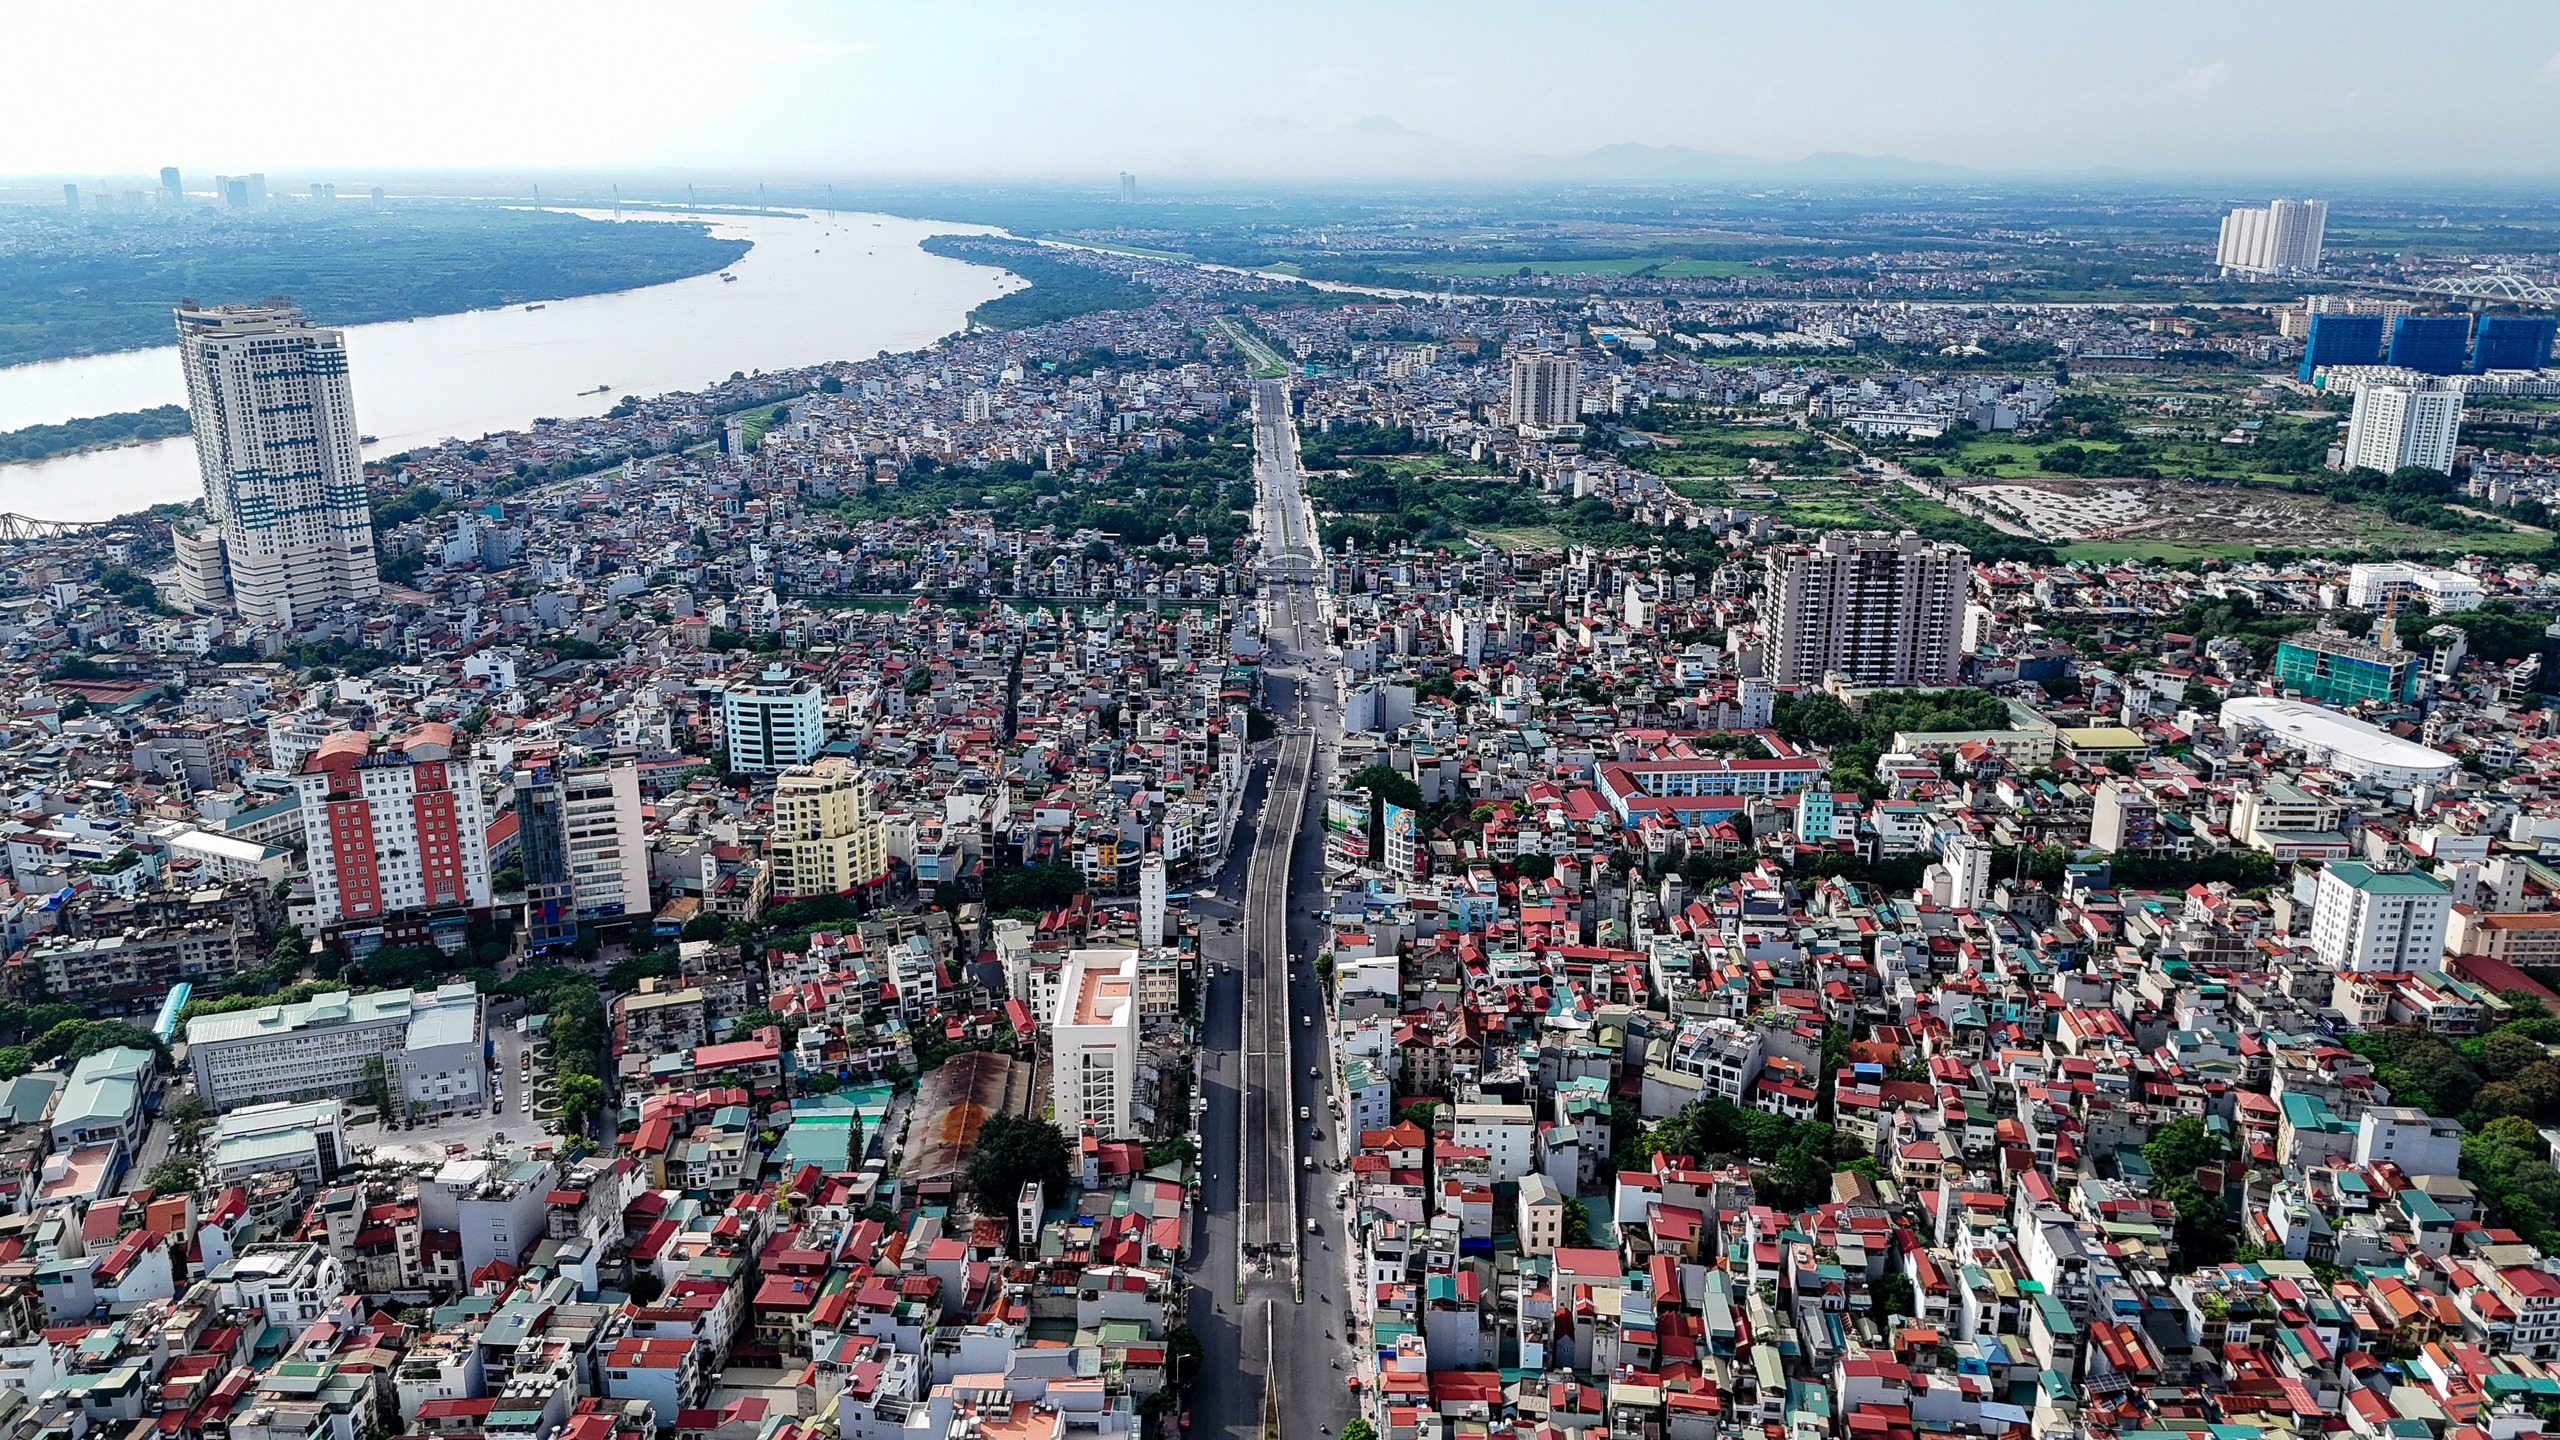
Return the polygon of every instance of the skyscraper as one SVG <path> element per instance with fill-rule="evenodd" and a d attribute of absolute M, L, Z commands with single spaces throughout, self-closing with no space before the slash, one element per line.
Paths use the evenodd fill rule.
<path fill-rule="evenodd" d="M 2463 413 L 2463 394 L 2439 382 L 2415 381 L 2408 383 L 2367 383 L 2357 390 L 2342 457 L 2345 469 L 2369 468 L 2387 473 L 2406 466 L 2421 466 L 2450 474 Z"/>
<path fill-rule="evenodd" d="M 2298 368 L 2297 379 L 2308 383 L 2319 368 L 2332 365 L 2371 365 L 2380 361 L 2385 323 L 2382 316 L 2326 313 L 2310 315 L 2303 358 Z"/>
<path fill-rule="evenodd" d="M 2550 316 L 2492 316 L 2481 317 L 2474 342 L 2471 369 L 2476 373 L 2505 369 L 2540 371 L 2549 363 L 2560 321 Z"/>
<path fill-rule="evenodd" d="M 2222 222 L 2216 260 L 2225 275 L 2251 276 L 2314 272 L 2319 268 L 2325 225 L 2326 201 L 2314 200 L 2296 201 L 2279 198 L 2263 208 L 2245 207 L 2233 209 Z"/>
<path fill-rule="evenodd" d="M 1915 533 L 1833 532 L 1814 544 L 1783 547 L 1768 554 L 1764 654 L 1766 676 L 1777 685 L 1816 684 L 1833 671 L 1858 685 L 1933 686 L 1953 684 L 1960 664 L 1959 623 L 1968 583 L 1970 554 L 1960 546 L 1924 540 Z"/>
<path fill-rule="evenodd" d="M 336 605 L 374 599 L 380 587 L 342 331 L 314 326 L 290 304 L 200 307 L 190 300 L 177 309 L 176 319 L 208 519 L 220 534 L 232 604 L 243 618 L 290 627 Z"/>
<path fill-rule="evenodd" d="M 65 207 L 76 214 L 80 208 L 78 186 L 74 183 L 66 182 L 62 187 Z"/>
<path fill-rule="evenodd" d="M 1135 203 L 1137 196 L 1137 183 L 1133 174 L 1129 172 L 1120 172 L 1118 179 L 1119 197 L 1121 203 Z"/>
<path fill-rule="evenodd" d="M 2470 318 L 2464 314 L 2446 315 L 2402 315 L 2393 322 L 2386 363 L 2432 375 L 2448 375 L 2461 372 L 2465 368 L 2470 334 Z"/>
<path fill-rule="evenodd" d="M 1526 353 L 1514 356 L 1511 369 L 1510 418 L 1513 424 L 1547 430 L 1579 422 L 1578 362 L 1570 354 Z"/>
<path fill-rule="evenodd" d="M 171 166 L 161 168 L 159 179 L 164 201 L 173 205 L 183 204 L 184 194 L 180 171 L 177 167 Z"/>

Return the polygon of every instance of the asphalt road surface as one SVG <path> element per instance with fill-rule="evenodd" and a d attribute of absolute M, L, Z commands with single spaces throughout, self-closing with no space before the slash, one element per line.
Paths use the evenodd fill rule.
<path fill-rule="evenodd" d="M 1322 576 L 1303 493 L 1285 381 L 1257 383 L 1256 424 L 1265 704 L 1283 726 L 1279 753 L 1249 804 L 1222 890 L 1241 902 L 1204 904 L 1211 975 L 1204 1005 L 1203 1212 L 1190 1320 L 1204 1344 L 1206 1373 L 1194 1390 L 1193 1434 L 1259 1440 L 1265 1394 L 1277 1389 L 1283 1435 L 1335 1434 L 1356 1413 L 1349 1390 L 1343 1213 L 1335 1208 L 1333 1068 L 1311 959 L 1318 947 L 1321 880 L 1320 812 L 1340 721 L 1333 687 L 1319 671 L 1326 650 Z"/>

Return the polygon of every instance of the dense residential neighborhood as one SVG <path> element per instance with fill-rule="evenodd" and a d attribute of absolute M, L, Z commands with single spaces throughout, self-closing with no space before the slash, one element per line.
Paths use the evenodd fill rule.
<path fill-rule="evenodd" d="M 238 524 L 152 515 L 0 552 L 6 874 L 0 893 L 0 1436 L 185 1440 L 1001 1440 L 1268 1426 L 1356 1438 L 2035 1436 L 2516 1440 L 2560 1409 L 2560 552 L 2549 548 L 2550 457 L 2460 430 L 2463 403 L 2548 396 L 2539 365 L 2439 375 L 2321 355 L 2290 313 L 2193 318 L 2130 308 L 1609 293 L 1370 295 L 1060 244 L 1039 255 L 1143 302 L 680 393 L 362 465 L 380 595 L 242 613 Z M 2327 488 L 2286 510 L 2221 480 L 2246 545 L 2156 553 L 2142 494 L 2179 444 L 2294 466 Z M 2265 373 L 2238 392 L 2095 408 L 2055 366 L 1999 363 L 2028 341 L 2105 374 L 2197 340 Z M 1286 911 L 1283 1095 L 1240 1081 L 1269 836 Z M 1275 1246 L 1233 1223 L 1253 1110 L 1277 1114 L 1299 1186 Z M 2411 394 L 2451 395 L 2444 467 L 2348 464 Z M 2422 536 L 2389 554 L 2319 541 L 2345 515 Z M 2060 437 L 2070 458 L 2032 470 L 1974 447 Z M 1291 753 L 1315 757 L 1308 811 L 1286 809 Z M 1029 246 L 975 237 L 946 248 L 995 264 Z M 2148 476 L 2089 458 L 2151 444 Z"/>

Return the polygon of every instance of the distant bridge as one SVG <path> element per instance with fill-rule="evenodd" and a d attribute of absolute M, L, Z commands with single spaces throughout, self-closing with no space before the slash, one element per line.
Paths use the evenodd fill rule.
<path fill-rule="evenodd" d="M 0 513 L 0 543 L 55 540 L 106 528 L 110 522 L 75 522 L 38 519 L 14 513 Z"/>
<path fill-rule="evenodd" d="M 2478 272 L 2427 281 L 2414 288 L 2430 293 L 2439 293 L 2459 298 L 2544 306 L 2560 305 L 2560 286 L 2548 285 L 2506 272 Z"/>
<path fill-rule="evenodd" d="M 2514 273 L 2481 271 L 2464 273 L 2416 282 L 2356 280 L 2334 281 L 2338 288 L 2416 295 L 2449 297 L 2462 300 L 2542 306 L 2560 306 L 2560 285 L 2546 284 Z"/>

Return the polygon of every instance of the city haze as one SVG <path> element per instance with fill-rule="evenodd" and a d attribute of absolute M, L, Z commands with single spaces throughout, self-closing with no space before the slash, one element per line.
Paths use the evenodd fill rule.
<path fill-rule="evenodd" d="M 915 6 L 790 3 L 462 4 L 389 12 L 277 1 L 219 8 L 153 2 L 20 10 L 6 25 L 21 62 L 0 94 L 0 175 L 78 179 L 140 175 L 158 166 L 275 172 L 709 168 L 797 176 L 1101 177 L 1129 168 L 1153 178 L 1950 180 L 1980 173 L 2548 176 L 2560 113 L 2560 11 L 2521 3 L 2460 6 L 2464 31 L 2497 39 L 2454 62 L 2383 66 L 2356 42 L 2403 25 L 2404 6 L 2162 4 L 2072 12 L 1982 0 L 1926 7 L 1858 3 L 1811 8 L 1613 4 L 1574 10 L 1500 2 L 1465 9 L 1304 4 L 1206 8 L 1172 4 Z M 280 124 L 272 106 L 204 103 L 234 76 L 283 82 L 315 124 Z M 150 38 L 110 57 L 95 54 L 104 35 Z M 2441 125 L 2459 115 L 2466 134 L 2448 155 Z M 22 63 L 81 54 L 100 63 Z"/>

